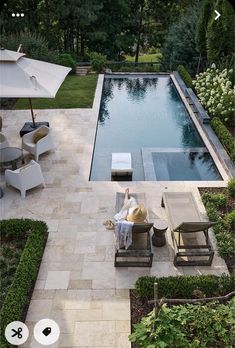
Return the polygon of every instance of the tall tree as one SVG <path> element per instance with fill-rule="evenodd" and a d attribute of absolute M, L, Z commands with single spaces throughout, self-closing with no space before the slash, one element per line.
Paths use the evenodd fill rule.
<path fill-rule="evenodd" d="M 115 59 L 120 58 L 123 52 L 127 52 L 131 50 L 132 42 L 129 26 L 130 26 L 130 20 L 131 16 L 129 4 L 129 0 L 103 0 L 99 2 L 102 3 L 102 9 L 100 10 L 99 15 L 92 31 L 88 32 L 89 37 L 88 46 L 90 50 L 99 52 L 107 55 L 108 59 Z"/>
<path fill-rule="evenodd" d="M 196 72 L 198 53 L 196 49 L 195 35 L 195 31 L 196 21 L 198 11 L 198 7 L 195 5 L 189 8 L 183 17 L 179 19 L 176 23 L 172 24 L 167 35 L 162 51 L 163 58 L 162 59 L 163 69 L 168 70 L 172 70 L 176 69 L 179 64 L 183 65 L 192 73 Z"/>
<path fill-rule="evenodd" d="M 153 0 L 130 0 L 131 6 L 131 12 L 133 13 L 132 20 L 132 29 L 134 34 L 135 54 L 135 61 L 138 62 L 139 54 L 141 50 L 145 50 L 145 48 L 154 47 L 158 48 L 161 47 L 167 34 L 168 30 L 172 23 L 174 23 L 176 18 L 177 18 L 184 13 L 191 2 L 190 0 L 173 0 L 169 1 Z"/>
<path fill-rule="evenodd" d="M 207 57 L 209 62 L 219 62 L 224 59 L 231 57 L 234 53 L 234 28 L 235 18 L 234 11 L 231 4 L 226 0 L 217 0 L 214 4 L 214 9 L 216 9 L 221 13 L 221 17 L 217 20 L 214 19 L 214 10 L 212 13 L 207 29 L 206 41 L 207 45 Z"/>
<path fill-rule="evenodd" d="M 196 35 L 195 37 L 197 49 L 200 54 L 204 57 L 208 56 L 207 55 L 207 47 L 206 43 L 207 29 L 208 23 L 211 17 L 212 13 L 214 17 L 213 4 L 214 3 L 210 0 L 203 0 L 201 3 L 198 18 L 196 24 Z"/>

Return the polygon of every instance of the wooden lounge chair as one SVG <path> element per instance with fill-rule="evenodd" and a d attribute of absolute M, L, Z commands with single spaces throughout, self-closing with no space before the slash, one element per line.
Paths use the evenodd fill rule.
<path fill-rule="evenodd" d="M 168 219 L 175 251 L 174 264 L 178 266 L 193 266 L 197 265 L 202 266 L 206 266 L 211 265 L 214 254 L 208 235 L 208 229 L 216 223 L 213 222 L 203 221 L 194 198 L 191 192 L 164 192 L 162 199 L 162 206 L 166 208 Z"/>
<path fill-rule="evenodd" d="M 115 264 L 114 262 L 115 267 L 151 267 L 152 265 L 153 255 L 151 247 L 150 231 L 153 226 L 153 223 L 134 223 L 132 230 L 132 243 L 130 247 L 126 250 L 124 249 L 120 249 L 115 252 Z M 120 211 L 123 205 L 124 197 L 123 193 L 118 192 L 116 195 L 116 206 L 115 211 L 118 212 Z M 130 195 L 135 198 L 138 202 L 144 203 L 144 195 L 131 193 Z"/>

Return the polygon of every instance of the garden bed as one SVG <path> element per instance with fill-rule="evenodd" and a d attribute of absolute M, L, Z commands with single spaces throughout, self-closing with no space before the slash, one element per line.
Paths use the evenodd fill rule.
<path fill-rule="evenodd" d="M 3 278 L 5 284 L 2 295 L 3 302 L 0 312 L 0 348 L 11 347 L 6 341 L 4 333 L 6 326 L 13 321 L 24 321 L 26 316 L 27 311 L 39 269 L 47 239 L 48 234 L 47 230 L 47 226 L 44 222 L 27 219 L 12 219 L 0 221 L 0 227 L 1 239 L 3 242 L 2 250 L 3 254 L 2 257 L 3 264 L 2 266 L 5 271 Z M 10 261 L 11 272 L 7 272 L 8 266 L 5 266 L 6 261 Z M 16 256 L 13 256 L 14 252 L 18 252 Z"/>
<path fill-rule="evenodd" d="M 234 219 L 235 215 L 235 197 L 228 194 L 228 188 L 199 188 L 209 219 L 218 223 L 213 228 L 217 240 L 217 244 L 219 253 L 221 257 L 223 257 L 230 273 L 235 271 L 235 252 L 234 248 L 235 242 Z M 229 222 L 229 215 L 230 217 L 231 222 Z"/>
<path fill-rule="evenodd" d="M 153 304 L 148 303 L 148 301 L 153 300 L 154 294 L 154 283 L 158 282 L 158 297 L 174 298 L 178 299 L 187 298 L 189 299 L 203 297 L 213 297 L 225 295 L 235 290 L 235 273 L 232 273 L 231 276 L 225 275 L 220 277 L 213 275 L 182 276 L 176 276 L 162 277 L 158 278 L 153 276 L 145 276 L 138 279 L 135 285 L 135 289 L 130 290 L 131 314 L 131 323 L 134 324 L 139 322 L 142 317 L 147 315 L 153 308 Z"/>
<path fill-rule="evenodd" d="M 135 332 L 134 324 L 137 324 L 153 310 L 153 304 L 148 302 L 148 301 L 153 299 L 154 287 L 154 283 L 158 282 L 158 297 L 174 298 L 178 299 L 187 298 L 185 299 L 222 296 L 231 292 L 234 291 L 234 280 L 235 274 L 231 274 L 231 276 L 226 275 L 222 276 L 208 275 L 190 276 L 162 277 L 160 278 L 147 276 L 138 278 L 134 290 L 130 290 L 131 320 L 132 333 Z M 139 331 L 140 336 L 144 331 L 144 324 Z M 140 347 L 136 343 L 132 343 L 132 348 L 136 348 Z M 199 311 L 201 306 L 196 305 Z M 202 307 L 206 308 L 205 303 Z M 185 310 L 186 312 L 187 305 L 185 305 Z M 208 304 L 209 308 L 212 305 Z"/>

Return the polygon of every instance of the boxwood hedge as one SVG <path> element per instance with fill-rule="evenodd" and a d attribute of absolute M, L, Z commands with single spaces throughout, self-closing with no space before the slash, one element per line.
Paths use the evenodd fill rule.
<path fill-rule="evenodd" d="M 232 161 L 235 163 L 235 141 L 233 137 L 230 133 L 229 131 L 219 118 L 215 117 L 211 119 L 211 125 L 213 129 L 218 137 L 220 141 L 227 151 Z"/>
<path fill-rule="evenodd" d="M 220 296 L 228 293 L 234 290 L 235 286 L 235 274 L 230 275 L 225 275 L 221 276 L 211 275 L 182 276 L 157 277 L 151 276 L 145 276 L 138 278 L 135 284 L 135 288 L 138 296 L 143 299 L 153 299 L 154 295 L 154 283 L 157 282 L 158 284 L 158 297 L 161 298 L 163 297 L 168 298 L 183 298 L 187 299 L 191 298 L 195 298 L 195 291 L 199 291 L 207 297 Z"/>
<path fill-rule="evenodd" d="M 178 71 L 181 77 L 185 83 L 188 88 L 193 88 L 192 79 L 191 75 L 189 73 L 183 65 L 179 65 L 177 68 Z"/>
<path fill-rule="evenodd" d="M 0 347 L 2 348 L 11 347 L 4 337 L 5 328 L 10 322 L 19 320 L 24 321 L 31 295 L 37 276 L 48 234 L 48 229 L 46 223 L 41 221 L 36 221 L 28 219 L 12 219 L 8 220 L 4 220 L 0 221 L 0 228 L 1 238 L 18 239 L 28 237 L 16 271 L 11 285 L 7 293 L 0 312 Z"/>

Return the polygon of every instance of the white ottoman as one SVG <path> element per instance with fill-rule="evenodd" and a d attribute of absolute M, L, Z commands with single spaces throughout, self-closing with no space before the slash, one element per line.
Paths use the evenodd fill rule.
<path fill-rule="evenodd" d="M 131 153 L 112 153 L 112 164 L 111 175 L 114 176 L 130 176 L 132 177 L 133 170 L 132 166 Z"/>

